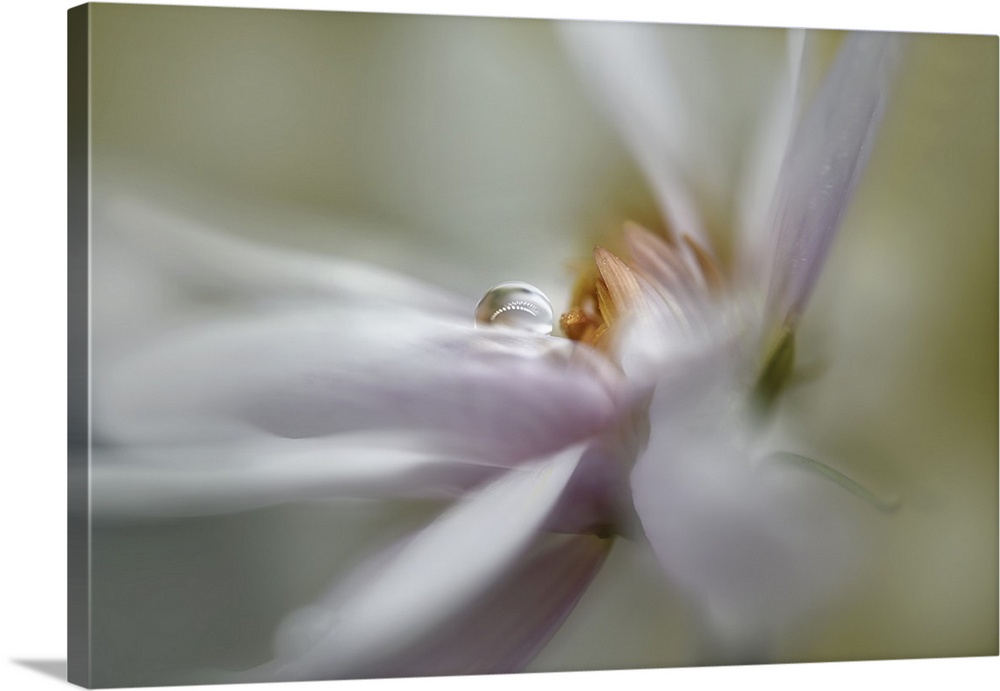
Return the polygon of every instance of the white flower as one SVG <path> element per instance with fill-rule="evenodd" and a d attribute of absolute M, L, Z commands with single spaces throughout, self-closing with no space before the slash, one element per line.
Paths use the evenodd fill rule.
<path fill-rule="evenodd" d="M 501 328 L 476 329 L 470 304 L 422 283 L 365 265 L 280 252 L 241 243 L 177 216 L 119 199 L 97 208 L 96 224 L 128 230 L 115 240 L 198 283 L 218 301 L 245 306 L 244 313 L 166 327 L 146 343 L 107 347 L 94 403 L 97 430 L 107 444 L 95 469 L 94 508 L 107 515 L 179 515 L 235 511 L 300 499 L 338 497 L 430 497 L 458 499 L 424 530 L 374 555 L 315 605 L 292 615 L 280 631 L 275 661 L 249 673 L 252 678 L 294 679 L 510 671 L 524 666 L 563 622 L 601 565 L 617 533 L 648 540 L 667 575 L 702 605 L 722 654 L 761 657 L 771 636 L 818 602 L 839 579 L 837 567 L 849 557 L 851 494 L 773 451 L 761 432 L 761 413 L 780 391 L 790 371 L 795 329 L 864 162 L 883 106 L 894 46 L 888 35 L 850 35 L 813 98 L 800 111 L 799 43 L 786 78 L 778 83 L 749 181 L 736 192 L 741 209 L 738 255 L 730 272 L 714 257 L 690 181 L 700 185 L 702 199 L 727 194 L 710 183 L 720 176 L 696 174 L 697 156 L 711 149 L 709 134 L 684 117 L 683 102 L 645 27 L 578 24 L 566 28 L 567 42 L 651 183 L 670 232 L 666 240 L 632 225 L 625 231 L 630 263 L 601 248 L 595 254 L 599 274 L 585 276 L 562 326 L 578 342 Z"/>
<path fill-rule="evenodd" d="M 615 77 L 637 74 L 614 57 L 630 47 L 647 58 L 656 51 L 643 29 L 610 31 L 583 24 L 572 28 L 579 59 L 596 75 L 608 106 L 656 189 L 673 235 L 669 244 L 635 227 L 625 232 L 636 270 L 627 276 L 635 293 L 634 317 L 619 338 L 619 356 L 629 380 L 651 382 L 650 440 L 631 473 L 632 498 L 643 528 L 666 573 L 695 596 L 708 617 L 723 659 L 759 658 L 784 625 L 807 610 L 837 582 L 852 554 L 851 514 L 861 510 L 841 488 L 803 472 L 803 468 L 830 471 L 773 445 L 761 420 L 789 377 L 794 357 L 794 332 L 870 149 L 898 48 L 894 37 L 876 34 L 849 35 L 810 103 L 800 107 L 796 98 L 804 89 L 797 66 L 804 48 L 801 34 L 790 37 L 791 71 L 762 137 L 772 148 L 760 150 L 742 190 L 740 241 L 731 277 L 721 279 L 708 251 L 698 247 L 707 237 L 673 150 L 687 149 L 697 123 L 670 125 L 652 116 L 639 99 L 670 101 L 671 91 L 652 95 Z M 857 490 L 845 477 L 838 480 Z"/>

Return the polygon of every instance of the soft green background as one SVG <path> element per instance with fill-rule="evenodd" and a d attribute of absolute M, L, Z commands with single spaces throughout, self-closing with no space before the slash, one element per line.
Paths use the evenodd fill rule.
<path fill-rule="evenodd" d="M 254 237 L 324 253 L 347 254 L 399 269 L 465 295 L 473 306 L 485 287 L 514 277 L 536 283 L 560 306 L 573 277 L 567 267 L 627 217 L 653 223 L 657 215 L 638 172 L 583 90 L 547 22 L 94 4 L 92 11 L 93 155 L 96 192 L 126 188 Z M 880 493 L 902 498 L 900 510 L 882 520 L 865 576 L 832 611 L 782 648 L 782 660 L 809 660 L 997 654 L 997 241 L 997 38 L 912 35 L 904 68 L 870 165 L 806 318 L 799 353 L 823 375 L 788 398 L 786 416 L 820 454 Z M 94 563 L 95 683 L 130 684 L 172 681 L 179 670 L 246 667 L 266 660 L 274 627 L 289 610 L 312 599 L 356 555 L 434 513 L 434 506 L 361 504 L 292 506 L 222 518 L 96 528 Z M 640 546 L 618 541 L 609 563 L 565 626 L 530 669 L 587 669 L 686 664 L 696 654 L 690 619 L 677 593 L 661 582 L 651 556 Z M 719 65 L 699 65 L 711 108 L 705 120 L 731 124 L 735 162 L 748 132 L 740 115 L 763 94 L 757 63 L 743 58 L 745 50 L 778 55 L 781 32 L 732 28 L 692 29 L 706 32 L 720 48 Z"/>

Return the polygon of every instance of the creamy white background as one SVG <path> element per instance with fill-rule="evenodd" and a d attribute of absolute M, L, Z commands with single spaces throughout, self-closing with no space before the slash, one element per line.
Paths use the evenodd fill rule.
<path fill-rule="evenodd" d="M 3 519 L 0 523 L 3 583 L 0 599 L 0 687 L 25 690 L 63 688 L 64 683 L 18 662 L 65 660 L 65 29 L 67 2 L 38 0 L 6 5 L 3 20 L 2 61 L 4 97 L 3 269 L 0 274 L 4 328 L 0 355 L 5 366 L 2 404 L 5 438 Z M 998 33 L 996 10 L 971 0 L 907 7 L 904 15 L 892 14 L 887 1 L 849 1 L 821 8 L 769 1 L 749 3 L 707 1 L 685 7 L 655 8 L 639 2 L 427 2 L 269 2 L 172 3 L 312 9 L 353 9 L 461 14 L 471 10 L 484 15 L 612 18 L 704 23 L 877 28 L 939 32 Z M 692 669 L 457 679 L 338 682 L 338 688 L 401 689 L 595 688 L 609 684 L 626 684 L 630 687 L 729 687 L 737 685 L 822 689 L 887 686 L 913 688 L 989 688 L 999 675 L 997 658 L 967 660 L 921 661 L 746 668 Z M 321 688 L 320 682 L 308 685 L 276 684 L 247 687 L 265 689 Z"/>

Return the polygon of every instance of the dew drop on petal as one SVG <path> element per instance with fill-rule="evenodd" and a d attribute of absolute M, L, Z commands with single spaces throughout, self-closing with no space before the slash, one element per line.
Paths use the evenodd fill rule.
<path fill-rule="evenodd" d="M 553 329 L 553 313 L 551 303 L 542 291 L 530 284 L 518 281 L 500 283 L 488 290 L 478 304 L 475 313 L 475 323 L 477 327 L 501 327 L 539 335 L 550 335 Z"/>

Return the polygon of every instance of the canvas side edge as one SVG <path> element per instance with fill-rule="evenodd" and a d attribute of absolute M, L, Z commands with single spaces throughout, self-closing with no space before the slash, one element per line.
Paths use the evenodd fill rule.
<path fill-rule="evenodd" d="M 90 9 L 87 4 L 68 9 L 67 22 L 67 305 L 68 312 L 67 469 L 67 529 L 67 681 L 88 688 L 91 680 L 90 525 L 90 492 L 89 469 L 90 443 L 90 260 Z"/>

